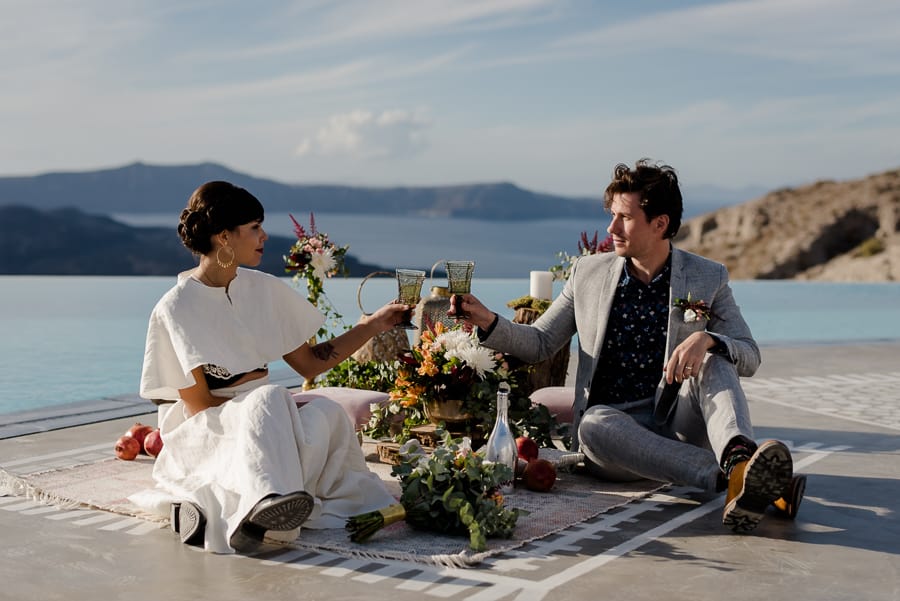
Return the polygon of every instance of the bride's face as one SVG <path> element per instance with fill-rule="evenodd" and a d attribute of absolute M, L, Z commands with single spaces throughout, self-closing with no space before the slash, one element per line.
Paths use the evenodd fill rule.
<path fill-rule="evenodd" d="M 238 264 L 254 267 L 259 265 L 263 256 L 265 241 L 269 238 L 262 226 L 262 219 L 239 226 L 229 233 L 228 242 L 235 252 L 235 260 Z"/>

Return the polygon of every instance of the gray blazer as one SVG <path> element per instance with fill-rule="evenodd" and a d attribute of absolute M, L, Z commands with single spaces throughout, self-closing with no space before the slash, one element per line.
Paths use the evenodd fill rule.
<path fill-rule="evenodd" d="M 578 359 L 575 383 L 573 442 L 577 447 L 577 429 L 586 407 L 592 379 L 604 343 L 605 333 L 616 288 L 626 260 L 613 253 L 599 253 L 579 258 L 575 263 L 564 289 L 542 316 L 532 324 L 516 324 L 500 316 L 494 329 L 483 343 L 490 348 L 511 354 L 528 363 L 535 363 L 551 357 L 577 334 Z M 705 330 L 724 343 L 728 357 L 735 365 L 740 376 L 753 376 L 761 361 L 759 349 L 733 297 L 726 268 L 721 264 L 688 252 L 673 248 L 670 284 L 670 307 L 665 357 L 667 362 L 673 350 L 693 332 Z M 718 318 L 685 323 L 682 309 L 672 307 L 672 298 L 687 298 L 689 292 L 693 300 L 704 300 Z M 662 376 L 655 397 L 655 403 L 659 403 L 665 380 Z"/>

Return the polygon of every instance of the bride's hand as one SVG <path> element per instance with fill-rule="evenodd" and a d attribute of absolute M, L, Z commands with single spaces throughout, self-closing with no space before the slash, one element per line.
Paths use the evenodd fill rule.
<path fill-rule="evenodd" d="M 367 317 L 367 322 L 377 326 L 378 332 L 382 332 L 390 329 L 403 322 L 409 315 L 404 312 L 411 310 L 414 312 L 416 306 L 412 305 L 401 304 L 395 300 L 381 307 L 372 314 Z"/>

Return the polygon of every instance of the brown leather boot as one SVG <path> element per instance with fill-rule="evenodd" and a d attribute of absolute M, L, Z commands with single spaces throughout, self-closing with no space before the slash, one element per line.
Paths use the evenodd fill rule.
<path fill-rule="evenodd" d="M 771 440 L 762 443 L 748 461 L 739 463 L 733 468 L 729 477 L 723 520 L 724 525 L 739 533 L 749 532 L 755 528 L 764 515 L 766 507 L 782 496 L 791 484 L 792 474 L 792 459 L 787 447 L 779 441 Z"/>
<path fill-rule="evenodd" d="M 795 519 L 805 492 L 806 482 L 807 478 L 806 475 L 798 474 L 793 476 L 789 487 L 782 496 L 775 500 L 773 504 L 777 511 L 784 517 L 791 519 Z"/>

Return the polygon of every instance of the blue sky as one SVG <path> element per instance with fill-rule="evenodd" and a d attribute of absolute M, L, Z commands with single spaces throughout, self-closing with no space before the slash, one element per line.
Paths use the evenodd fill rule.
<path fill-rule="evenodd" d="M 240 171 L 285 182 L 366 185 L 436 185 L 504 180 L 533 190 L 569 195 L 598 196 L 615 164 L 647 156 L 673 164 L 685 184 L 768 189 L 826 179 L 850 179 L 900 166 L 900 3 L 886 0 L 753 0 L 714 2 L 543 0 L 451 1 L 323 0 L 254 2 L 201 0 L 0 0 L 0 176 L 114 167 L 137 160 L 164 165 L 215 161 Z"/>

